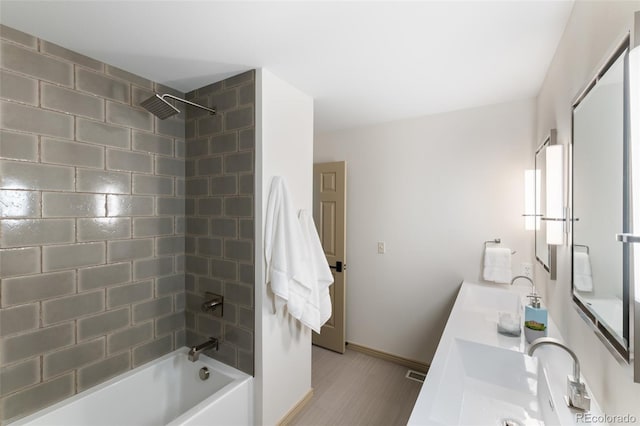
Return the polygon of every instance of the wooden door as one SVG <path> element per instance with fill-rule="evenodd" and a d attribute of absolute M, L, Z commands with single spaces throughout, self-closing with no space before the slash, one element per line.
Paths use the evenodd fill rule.
<path fill-rule="evenodd" d="M 332 315 L 322 328 L 320 335 L 314 332 L 312 340 L 313 344 L 341 353 L 345 352 L 345 340 L 346 256 L 346 162 L 332 162 L 314 164 L 313 187 L 313 214 L 323 248 L 334 277 L 334 283 L 329 287 L 332 306 Z"/>

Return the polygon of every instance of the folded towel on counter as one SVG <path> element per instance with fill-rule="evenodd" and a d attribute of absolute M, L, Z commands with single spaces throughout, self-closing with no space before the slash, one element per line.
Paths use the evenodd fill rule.
<path fill-rule="evenodd" d="M 288 189 L 286 184 L 282 177 L 276 176 L 272 180 L 267 207 L 265 225 L 265 255 L 267 266 L 267 283 L 270 283 L 272 291 L 281 301 L 285 301 L 289 314 L 297 319 L 301 318 L 308 300 L 312 292 L 312 286 L 309 271 L 309 254 L 298 218 L 293 208 Z M 276 301 L 276 306 L 282 305 Z"/>
<path fill-rule="evenodd" d="M 592 270 L 591 268 L 589 254 L 582 252 L 574 252 L 574 285 L 577 290 L 584 292 L 592 292 L 593 290 Z"/>
<path fill-rule="evenodd" d="M 483 276 L 484 280 L 499 283 L 510 283 L 512 277 L 511 266 L 511 251 L 509 248 L 497 247 L 488 247 L 485 249 L 484 260 L 484 265 Z"/>
<path fill-rule="evenodd" d="M 309 261 L 307 271 L 309 275 L 308 279 L 312 289 L 310 296 L 306 304 L 300 321 L 319 334 L 322 326 L 331 316 L 331 300 L 329 294 L 329 287 L 334 281 L 333 276 L 330 269 L 312 217 L 307 210 L 301 210 L 298 217 L 299 219 L 308 254 L 307 258 Z"/>

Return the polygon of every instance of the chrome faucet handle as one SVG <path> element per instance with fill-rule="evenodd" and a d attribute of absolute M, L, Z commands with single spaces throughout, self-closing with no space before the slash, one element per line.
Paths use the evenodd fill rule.
<path fill-rule="evenodd" d="M 224 300 L 224 296 L 208 292 L 206 292 L 204 296 L 208 299 L 200 305 L 203 312 L 209 312 L 218 317 L 223 317 Z"/>
<path fill-rule="evenodd" d="M 531 344 L 528 351 L 528 355 L 532 356 L 533 352 L 539 347 L 543 345 L 550 345 L 559 347 L 565 350 L 572 358 L 574 362 L 573 369 L 573 375 L 567 376 L 567 394 L 565 397 L 565 401 L 569 407 L 587 411 L 590 409 L 590 398 L 586 390 L 586 387 L 584 383 L 580 381 L 580 368 L 579 361 L 576 354 L 574 352 L 558 339 L 548 337 L 544 337 L 534 340 Z"/>
<path fill-rule="evenodd" d="M 587 411 L 590 409 L 590 398 L 586 390 L 586 385 L 582 382 L 573 380 L 571 376 L 567 376 L 567 394 L 565 397 L 565 401 L 569 407 L 572 407 L 580 410 Z"/>

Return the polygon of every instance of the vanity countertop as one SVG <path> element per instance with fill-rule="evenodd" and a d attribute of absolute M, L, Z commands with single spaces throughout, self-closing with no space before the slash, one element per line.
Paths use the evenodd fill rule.
<path fill-rule="evenodd" d="M 410 425 L 439 425 L 443 424 L 434 413 L 442 411 L 443 397 L 443 384 L 453 381 L 465 381 L 459 374 L 452 374 L 446 363 L 451 358 L 452 350 L 461 341 L 468 341 L 525 354 L 529 347 L 522 332 L 520 337 L 511 337 L 499 334 L 496 327 L 498 312 L 503 305 L 519 298 L 522 306 L 526 304 L 526 295 L 531 292 L 529 285 L 517 284 L 512 286 L 477 284 L 465 281 L 462 284 L 442 335 L 427 376 L 420 392 L 408 423 Z M 588 420 L 602 415 L 600 408 L 594 399 L 587 383 L 587 390 L 591 398 L 591 409 L 588 416 L 580 416 L 579 411 L 567 407 L 563 400 L 566 390 L 566 378 L 572 371 L 573 363 L 568 353 L 561 349 L 544 345 L 534 353 L 545 371 L 556 415 L 561 425 L 590 424 Z M 549 316 L 548 336 L 564 341 L 553 321 Z M 482 424 L 480 412 L 476 423 L 459 419 L 460 424 Z M 452 407 L 460 404 L 460 401 L 451 401 Z M 540 424 L 535 420 L 530 424 Z M 471 386 L 465 382 L 463 386 Z M 444 404 L 450 403 L 445 399 Z M 526 363 L 528 357 L 523 359 Z"/>

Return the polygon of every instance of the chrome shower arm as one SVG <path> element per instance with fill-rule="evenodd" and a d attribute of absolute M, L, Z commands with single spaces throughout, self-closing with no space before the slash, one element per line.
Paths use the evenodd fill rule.
<path fill-rule="evenodd" d="M 168 94 L 164 94 L 160 96 L 163 98 L 170 98 L 183 103 L 202 109 L 208 111 L 211 115 L 215 115 L 216 114 L 216 110 L 215 109 L 211 109 L 190 101 Z"/>

